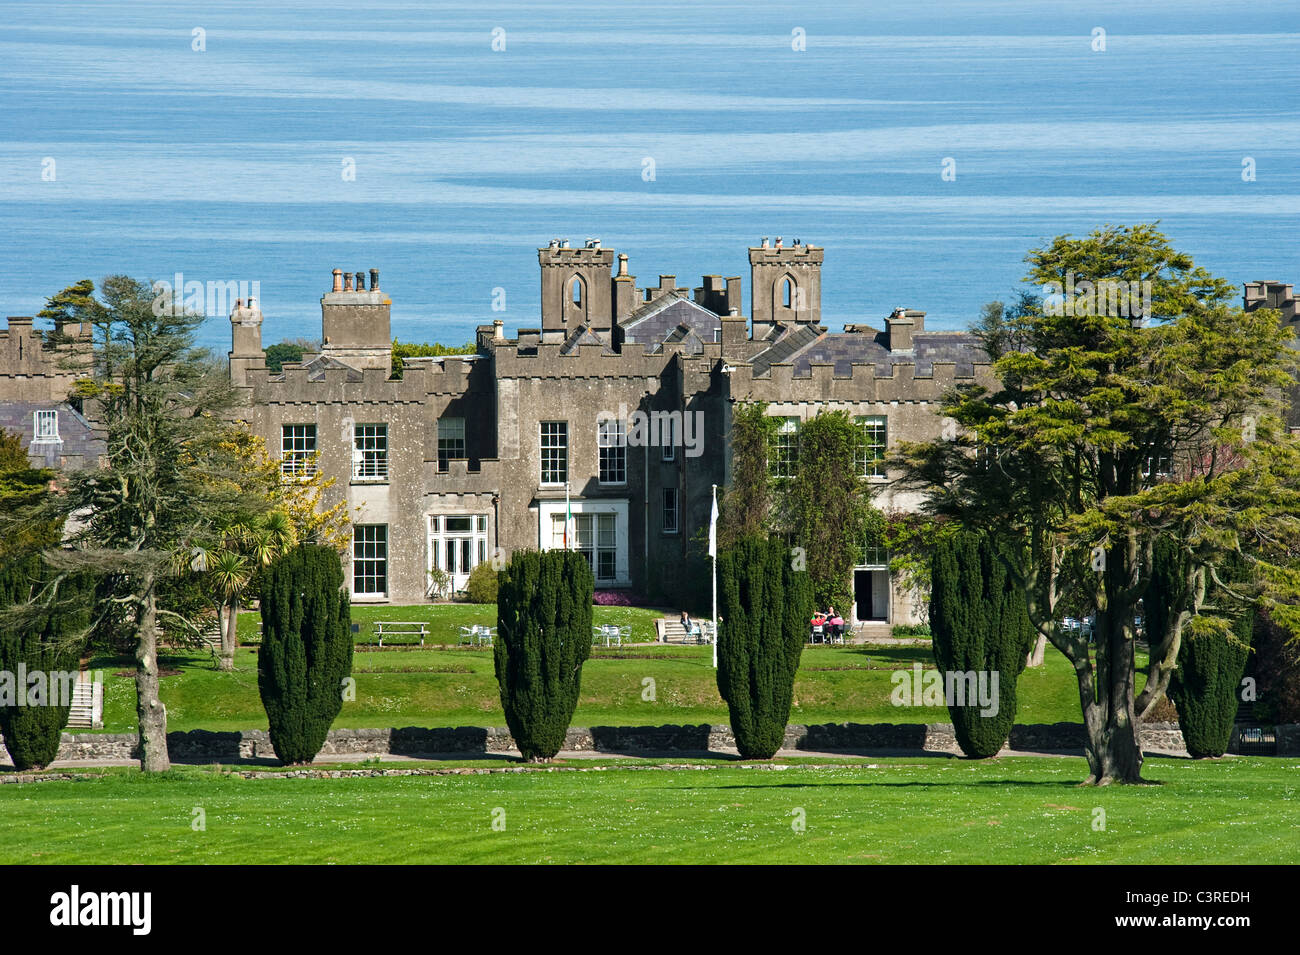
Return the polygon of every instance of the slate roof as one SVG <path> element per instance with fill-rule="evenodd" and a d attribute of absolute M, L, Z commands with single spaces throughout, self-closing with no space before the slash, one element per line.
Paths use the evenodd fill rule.
<path fill-rule="evenodd" d="M 752 361 L 756 374 L 766 374 L 772 364 L 784 362 L 792 364 L 794 377 L 810 377 L 812 363 L 833 363 L 835 376 L 851 376 L 853 364 L 873 364 L 879 377 L 892 376 L 892 365 L 914 364 L 916 377 L 932 376 L 934 362 L 953 362 L 958 376 L 972 376 L 976 361 L 984 360 L 982 350 L 976 337 L 966 332 L 940 332 L 915 334 L 912 352 L 891 352 L 887 347 L 885 333 L 872 330 L 828 333 L 815 326 L 797 326 L 788 330 L 771 346 Z"/>
<path fill-rule="evenodd" d="M 791 361 L 793 356 L 822 337 L 823 331 L 819 325 L 795 325 L 778 329 L 773 344 L 753 358 L 751 364 L 755 375 L 766 375 L 770 369 L 771 365 Z"/>
<path fill-rule="evenodd" d="M 19 433 L 34 465 L 54 468 L 96 465 L 100 456 L 107 453 L 106 442 L 96 435 L 87 419 L 66 402 L 59 403 L 11 401 L 0 403 L 0 429 Z M 58 412 L 58 441 L 44 441 L 33 444 L 34 426 L 34 413 L 39 410 L 54 410 Z"/>
<path fill-rule="evenodd" d="M 652 354 L 662 350 L 660 346 L 666 342 L 685 342 L 688 353 L 695 354 L 703 350 L 703 343 L 715 343 L 721 341 L 721 320 L 719 316 L 685 297 L 683 292 L 675 292 L 635 310 L 623 326 L 625 344 L 640 344 L 646 346 L 646 353 Z"/>
<path fill-rule="evenodd" d="M 603 345 L 603 354 L 615 354 L 607 342 L 595 333 L 587 326 L 582 326 L 570 335 L 563 344 L 559 354 L 566 355 L 576 353 L 581 345 Z"/>
<path fill-rule="evenodd" d="M 307 372 L 308 381 L 324 381 L 326 369 L 346 369 L 346 382 L 363 382 L 363 372 L 337 359 L 320 355 L 304 363 L 303 367 Z"/>

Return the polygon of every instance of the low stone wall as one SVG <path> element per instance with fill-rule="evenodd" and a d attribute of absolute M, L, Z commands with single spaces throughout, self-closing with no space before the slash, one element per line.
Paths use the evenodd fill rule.
<path fill-rule="evenodd" d="M 508 753 L 514 750 L 513 739 L 506 728 L 412 728 L 331 730 L 320 754 L 435 755 Z M 819 752 L 959 753 L 952 725 L 942 724 L 848 724 L 792 725 L 787 728 L 784 745 L 786 749 Z M 566 736 L 565 750 L 619 754 L 701 754 L 734 748 L 734 738 L 728 726 L 702 724 L 571 728 Z M 168 734 L 170 758 L 179 762 L 220 762 L 276 758 L 266 731 L 218 732 L 198 730 Z M 1084 748 L 1084 730 L 1080 723 L 1014 725 L 1008 743 L 1010 750 L 1078 753 Z M 72 761 L 138 759 L 134 734 L 64 733 L 58 759 Z M 1177 723 L 1142 724 L 1143 748 L 1165 752 L 1185 752 L 1183 740 Z M 1276 726 L 1279 755 L 1300 755 L 1300 724 Z M 1238 731 L 1234 731 L 1229 752 L 1238 752 Z M 0 764 L 8 764 L 7 754 L 0 750 Z"/>

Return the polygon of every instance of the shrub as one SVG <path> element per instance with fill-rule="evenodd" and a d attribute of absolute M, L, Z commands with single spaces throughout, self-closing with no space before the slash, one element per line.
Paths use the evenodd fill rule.
<path fill-rule="evenodd" d="M 498 598 L 498 572 L 490 562 L 482 562 L 475 566 L 471 572 L 466 585 L 466 596 L 469 602 L 476 603 L 496 603 Z"/>
<path fill-rule="evenodd" d="M 320 751 L 332 723 L 342 708 L 342 684 L 351 671 L 353 644 L 350 631 L 350 608 L 338 552 L 328 547 L 310 544 L 299 546 L 271 564 L 266 573 L 261 604 L 263 636 L 258 656 L 258 687 L 268 719 L 270 740 L 278 757 L 286 764 L 308 763 Z"/>
<path fill-rule="evenodd" d="M 950 538 L 937 541 L 932 555 L 930 619 L 933 657 L 947 687 L 948 674 L 975 673 L 977 689 L 981 678 L 990 692 L 992 704 L 986 714 L 979 700 L 951 699 L 948 706 L 958 744 L 968 757 L 983 758 L 995 755 L 1006 741 L 1014 723 L 1017 704 L 1016 685 L 1035 633 L 1029 621 L 1023 592 L 1011 578 L 999 547 L 982 534 L 961 532 Z M 963 690 L 968 693 L 971 685 L 966 681 Z"/>
<path fill-rule="evenodd" d="M 494 649 L 495 670 L 507 724 L 524 758 L 530 761 L 550 760 L 561 748 L 578 702 L 582 665 L 591 653 L 594 576 L 585 558 L 575 551 L 517 551 L 501 575 L 498 596 L 498 635 Z"/>
<path fill-rule="evenodd" d="M 895 638 L 928 638 L 932 636 L 931 628 L 929 624 L 902 624 L 892 626 L 891 635 Z"/>
<path fill-rule="evenodd" d="M 718 556 L 721 619 L 718 641 L 718 689 L 728 706 L 732 732 L 741 757 L 770 759 L 783 743 L 793 692 L 793 685 L 813 604 L 811 583 L 806 572 L 793 570 L 784 542 L 749 535 Z"/>
<path fill-rule="evenodd" d="M 637 605 L 632 594 L 624 591 L 595 591 L 593 597 L 593 604 L 599 606 L 614 606 L 629 607 Z"/>
<path fill-rule="evenodd" d="M 1238 707 L 1238 692 L 1250 650 L 1251 631 L 1254 619 L 1253 613 L 1248 613 L 1232 621 L 1198 615 L 1184 631 L 1178 655 L 1178 665 L 1169 687 L 1169 695 L 1177 709 L 1179 723 L 1188 752 L 1193 758 L 1219 757 L 1227 751 Z"/>
<path fill-rule="evenodd" d="M 79 653 L 84 643 L 80 635 L 89 623 L 90 582 L 78 576 L 61 584 L 54 607 L 4 622 L 0 627 L 0 670 L 14 675 L 12 689 L 15 704 L 22 693 L 24 703 L 35 702 L 39 705 L 14 705 L 0 706 L 0 732 L 16 770 L 41 769 L 56 758 L 63 729 L 69 716 L 72 686 L 50 678 L 56 672 L 74 672 L 78 669 Z M 26 601 L 45 581 L 47 569 L 39 553 L 20 559 L 12 559 L 0 565 L 0 608 L 9 608 Z M 40 671 L 46 675 L 44 698 L 33 701 L 31 684 L 21 685 L 15 679 L 20 667 L 28 674 Z M 58 705 L 53 705 L 57 693 Z"/>

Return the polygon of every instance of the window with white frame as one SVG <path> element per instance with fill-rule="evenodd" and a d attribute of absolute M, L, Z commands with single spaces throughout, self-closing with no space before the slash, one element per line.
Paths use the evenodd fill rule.
<path fill-rule="evenodd" d="M 464 417 L 443 417 L 438 420 L 438 454 L 439 470 L 445 472 L 448 468 L 448 461 L 455 459 L 462 459 L 466 458 L 465 421 Z"/>
<path fill-rule="evenodd" d="M 776 478 L 791 478 L 795 476 L 798 458 L 798 434 L 800 418 L 789 416 L 782 418 L 775 437 L 770 465 L 772 476 Z"/>
<path fill-rule="evenodd" d="M 354 525 L 353 557 L 354 593 L 360 595 L 383 595 L 387 594 L 388 524 Z"/>
<path fill-rule="evenodd" d="M 679 527 L 679 504 L 678 487 L 664 487 L 662 491 L 662 531 L 666 534 L 677 534 Z"/>
<path fill-rule="evenodd" d="M 556 485 L 563 484 L 568 480 L 567 457 L 567 421 L 540 421 L 541 483 L 545 485 Z"/>
<path fill-rule="evenodd" d="M 1166 452 L 1149 456 L 1143 464 L 1142 473 L 1144 479 L 1151 480 L 1168 479 L 1172 473 L 1172 456 Z"/>
<path fill-rule="evenodd" d="M 38 410 L 34 412 L 33 437 L 33 442 L 56 442 L 60 440 L 58 428 L 58 410 Z"/>
<path fill-rule="evenodd" d="M 886 548 L 882 546 L 868 545 L 863 547 L 863 557 L 862 562 L 863 566 L 888 567 L 888 553 Z"/>
<path fill-rule="evenodd" d="M 855 453 L 855 463 L 858 473 L 865 477 L 884 477 L 886 473 L 884 464 L 887 447 L 887 418 L 883 416 L 857 416 L 856 421 L 860 431 Z"/>
<path fill-rule="evenodd" d="M 462 589 L 473 568 L 487 559 L 487 533 L 488 523 L 486 515 L 432 515 L 429 520 L 430 566 L 444 571 L 451 577 L 454 589 Z"/>
<path fill-rule="evenodd" d="M 677 429 L 678 425 L 676 413 L 664 414 L 660 422 L 658 438 L 661 448 L 661 461 L 668 462 L 675 460 L 675 452 L 679 437 Z M 653 423 L 653 414 L 651 419 Z"/>
<path fill-rule="evenodd" d="M 282 428 L 282 446 L 281 469 L 282 475 L 289 477 L 312 477 L 315 472 L 315 455 L 317 448 L 316 424 L 284 424 Z"/>
<path fill-rule="evenodd" d="M 571 544 L 571 548 L 583 554 L 591 566 L 597 583 L 613 581 L 617 576 L 617 515 L 606 513 L 574 514 L 575 539 Z M 561 549 L 565 546 L 564 532 L 565 514 L 556 512 L 552 517 L 552 548 Z"/>
<path fill-rule="evenodd" d="M 626 472 L 626 440 L 625 425 L 622 420 L 599 420 L 598 427 L 599 481 L 603 484 L 625 484 L 627 479 Z"/>
<path fill-rule="evenodd" d="M 388 480 L 387 438 L 387 424 L 359 424 L 354 426 L 353 478 L 363 480 Z"/>

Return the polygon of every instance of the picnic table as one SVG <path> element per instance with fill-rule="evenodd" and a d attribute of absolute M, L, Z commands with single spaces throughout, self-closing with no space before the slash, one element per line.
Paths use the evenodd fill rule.
<path fill-rule="evenodd" d="M 375 626 L 379 647 L 383 647 L 384 636 L 420 636 L 420 646 L 423 647 L 425 638 L 428 634 L 428 624 L 424 621 L 377 621 Z"/>
<path fill-rule="evenodd" d="M 473 625 L 471 626 L 460 626 L 459 631 L 458 645 L 463 642 L 470 644 L 477 644 L 481 645 L 485 643 L 489 645 L 493 643 L 496 628 L 484 625 Z"/>

